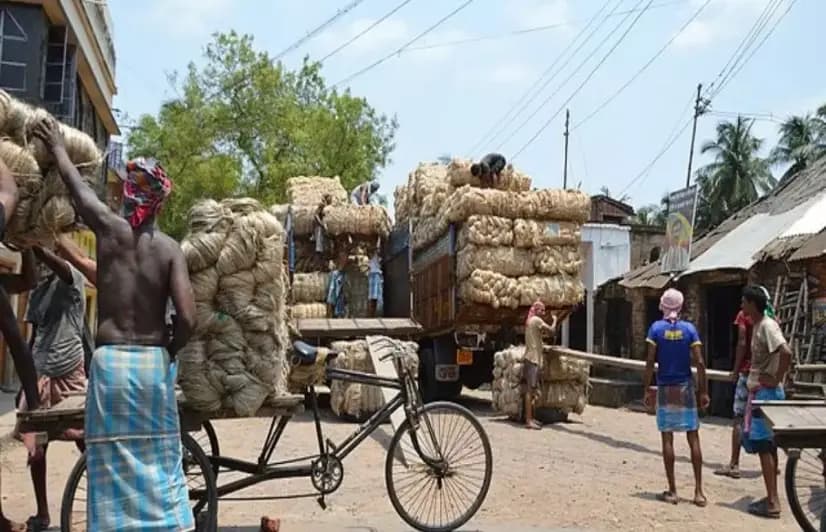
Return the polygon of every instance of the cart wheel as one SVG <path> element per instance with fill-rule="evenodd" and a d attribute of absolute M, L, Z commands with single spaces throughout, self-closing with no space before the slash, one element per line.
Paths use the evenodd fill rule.
<path fill-rule="evenodd" d="M 183 458 L 183 466 L 195 518 L 197 532 L 214 532 L 217 528 L 217 493 L 215 481 L 210 462 L 199 445 L 187 434 L 182 434 Z M 85 532 L 87 528 L 86 504 L 87 500 L 87 470 L 86 455 L 82 454 L 70 473 L 63 495 L 61 506 L 61 532 Z"/>
<path fill-rule="evenodd" d="M 418 429 L 412 429 L 409 420 L 405 420 L 393 436 L 387 455 L 385 473 L 387 489 L 392 505 L 404 521 L 415 529 L 430 532 L 451 531 L 461 526 L 474 516 L 486 497 L 492 477 L 492 454 L 489 440 L 481 424 L 469 410 L 456 404 L 447 402 L 436 402 L 425 405 L 418 415 Z M 433 462 L 443 456 L 444 466 L 438 470 L 428 465 L 414 447 L 411 438 L 415 434 L 421 451 Z"/>
<path fill-rule="evenodd" d="M 793 514 L 799 525 L 806 532 L 819 532 L 821 528 L 821 523 L 826 506 L 826 454 L 824 450 L 810 449 L 801 449 L 799 456 L 793 454 L 788 457 L 786 466 L 785 479 L 785 485 L 788 501 Z"/>
<path fill-rule="evenodd" d="M 204 451 L 210 461 L 212 457 L 216 457 L 220 456 L 219 444 L 217 434 L 213 426 L 209 420 L 205 420 L 202 424 L 202 430 L 190 433 L 193 438 Z M 214 475 L 217 479 L 220 469 L 217 464 L 213 464 L 212 467 Z"/>

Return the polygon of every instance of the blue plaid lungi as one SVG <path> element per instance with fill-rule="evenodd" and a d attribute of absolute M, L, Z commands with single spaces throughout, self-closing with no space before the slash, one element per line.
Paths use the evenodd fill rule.
<path fill-rule="evenodd" d="M 194 530 L 194 521 L 183 471 L 179 418 L 175 395 L 176 365 L 164 348 L 143 346 L 103 346 L 95 350 L 90 367 L 85 419 L 85 428 L 88 486 L 87 514 L 88 530 L 98 532 L 150 531 L 179 531 Z"/>
<path fill-rule="evenodd" d="M 785 400 L 785 394 L 783 388 L 779 386 L 774 388 L 760 388 L 755 392 L 750 393 L 747 405 L 746 415 L 743 421 L 741 443 L 744 450 L 751 455 L 763 452 L 771 452 L 775 449 L 774 436 L 772 429 L 759 407 L 752 407 L 751 400 Z"/>
<path fill-rule="evenodd" d="M 368 275 L 368 300 L 374 300 L 378 301 L 382 299 L 383 287 L 383 276 L 381 272 L 370 272 Z"/>
<path fill-rule="evenodd" d="M 659 432 L 687 432 L 699 430 L 699 420 L 696 397 L 692 380 L 686 383 L 669 385 L 663 384 L 658 385 L 657 392 L 657 424 Z"/>

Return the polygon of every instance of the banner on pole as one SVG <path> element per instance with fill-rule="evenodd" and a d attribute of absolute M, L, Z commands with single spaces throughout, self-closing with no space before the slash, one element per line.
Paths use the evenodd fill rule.
<path fill-rule="evenodd" d="M 668 210 L 665 245 L 660 263 L 662 273 L 671 273 L 685 271 L 689 267 L 698 193 L 698 188 L 696 185 L 668 194 Z"/>

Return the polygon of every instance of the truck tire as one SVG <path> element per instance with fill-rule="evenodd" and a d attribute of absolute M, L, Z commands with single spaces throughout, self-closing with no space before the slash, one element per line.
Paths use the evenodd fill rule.
<path fill-rule="evenodd" d="M 460 367 L 460 380 L 465 387 L 475 390 L 485 383 L 492 383 L 493 379 L 493 353 L 481 351 L 474 354 L 475 359 L 472 365 Z"/>
<path fill-rule="evenodd" d="M 432 348 L 422 348 L 419 352 L 419 387 L 422 398 L 425 403 L 441 400 L 449 400 L 458 396 L 461 392 L 462 385 L 461 381 L 451 382 L 439 382 L 436 378 L 436 365 L 435 354 Z"/>

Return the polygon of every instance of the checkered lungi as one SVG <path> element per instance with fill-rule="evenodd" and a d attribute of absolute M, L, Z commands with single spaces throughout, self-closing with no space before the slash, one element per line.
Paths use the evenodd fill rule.
<path fill-rule="evenodd" d="M 763 452 L 774 452 L 775 448 L 773 429 L 759 408 L 752 406 L 752 400 L 785 400 L 785 394 L 781 385 L 774 388 L 765 388 L 761 387 L 749 393 L 742 429 L 741 445 L 748 454 L 755 454 Z"/>
<path fill-rule="evenodd" d="M 733 413 L 735 418 L 741 418 L 745 415 L 749 392 L 747 386 L 747 375 L 743 374 L 739 374 L 735 388 L 733 403 Z"/>
<path fill-rule="evenodd" d="M 378 301 L 382 299 L 383 287 L 383 276 L 381 272 L 370 272 L 368 275 L 368 300 L 373 300 Z"/>
<path fill-rule="evenodd" d="M 699 420 L 696 395 L 694 389 L 693 380 L 686 383 L 670 385 L 658 385 L 657 392 L 657 423 L 659 432 L 687 432 L 699 430 Z"/>
<path fill-rule="evenodd" d="M 85 425 L 88 484 L 88 529 L 98 532 L 149 531 L 182 531 L 195 529 L 182 466 L 182 454 L 178 412 L 175 395 L 176 365 L 164 348 L 143 346 L 103 346 L 96 349 L 91 363 L 86 408 Z"/>

